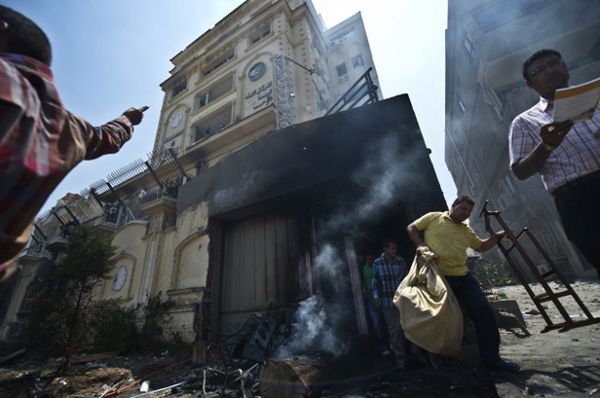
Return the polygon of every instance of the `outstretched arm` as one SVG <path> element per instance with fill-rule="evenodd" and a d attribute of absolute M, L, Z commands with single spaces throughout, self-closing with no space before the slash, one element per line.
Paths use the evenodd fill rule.
<path fill-rule="evenodd" d="M 83 118 L 67 113 L 66 128 L 70 129 L 72 134 L 76 136 L 78 131 L 83 138 L 86 151 L 85 159 L 88 160 L 94 159 L 106 154 L 118 152 L 121 147 L 130 139 L 133 132 L 133 126 L 137 125 L 142 122 L 143 112 L 149 107 L 145 106 L 139 109 L 131 108 L 125 111 L 120 117 L 101 126 L 97 127 L 93 126 Z M 77 136 L 72 138 L 77 141 Z"/>
<path fill-rule="evenodd" d="M 505 236 L 506 232 L 502 230 L 495 233 L 489 237 L 483 240 L 481 245 L 479 249 L 478 250 L 479 252 L 483 252 L 487 251 L 491 249 Z"/>

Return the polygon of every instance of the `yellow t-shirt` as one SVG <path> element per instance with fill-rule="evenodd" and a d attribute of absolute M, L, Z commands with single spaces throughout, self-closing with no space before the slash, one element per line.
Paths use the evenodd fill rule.
<path fill-rule="evenodd" d="M 468 274 L 468 269 L 466 265 L 467 255 L 466 249 L 469 247 L 477 251 L 481 247 L 482 241 L 470 227 L 465 223 L 457 223 L 452 220 L 447 212 L 431 212 L 424 215 L 414 222 L 417 229 L 424 232 L 424 236 L 425 244 L 439 257 L 436 261 L 439 269 L 443 275 L 450 276 L 462 276 Z"/>

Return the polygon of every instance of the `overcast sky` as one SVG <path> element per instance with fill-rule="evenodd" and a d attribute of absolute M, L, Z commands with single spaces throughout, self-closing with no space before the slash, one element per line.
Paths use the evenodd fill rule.
<path fill-rule="evenodd" d="M 2 3 L 21 12 L 39 24 L 48 35 L 53 46 L 54 59 L 52 67 L 60 94 L 65 105 L 71 112 L 86 117 L 92 124 L 101 124 L 117 116 L 130 106 L 150 105 L 143 122 L 137 129 L 133 139 L 117 154 L 82 163 L 69 174 L 45 204 L 45 211 L 68 192 L 79 192 L 116 169 L 146 155 L 152 149 L 163 97 L 159 84 L 166 79 L 172 66 L 168 60 L 244 1 L 236 0 L 3 0 Z M 452 201 L 457 191 L 444 162 L 444 92 L 445 64 L 444 35 L 447 17 L 447 0 L 312 0 L 328 28 L 361 11 L 383 94 L 387 98 L 404 93 L 409 94 L 428 147 L 432 149 L 431 158 L 447 201 Z"/>

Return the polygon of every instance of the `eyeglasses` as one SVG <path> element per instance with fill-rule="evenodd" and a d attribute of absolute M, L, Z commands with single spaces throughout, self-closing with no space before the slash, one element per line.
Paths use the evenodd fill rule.
<path fill-rule="evenodd" d="M 536 76 L 544 72 L 549 68 L 555 68 L 563 63 L 562 59 L 558 58 L 554 58 L 549 61 L 543 64 L 541 64 L 534 68 L 530 68 L 528 71 L 529 76 L 532 77 Z"/>

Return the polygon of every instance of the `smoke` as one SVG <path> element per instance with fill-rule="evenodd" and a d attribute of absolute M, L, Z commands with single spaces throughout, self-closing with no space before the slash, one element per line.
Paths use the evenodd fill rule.
<path fill-rule="evenodd" d="M 314 268 L 315 276 L 323 282 L 327 282 L 327 292 L 317 290 L 316 294 L 301 302 L 295 316 L 295 320 L 293 325 L 292 338 L 276 352 L 275 357 L 282 358 L 307 352 L 325 352 L 337 357 L 348 353 L 348 344 L 342 340 L 336 332 L 339 328 L 347 311 L 343 300 L 335 301 L 326 300 L 331 293 L 336 299 L 340 298 L 343 287 L 343 283 L 339 275 L 343 275 L 346 266 L 333 246 L 329 244 L 325 244 L 316 259 Z"/>
<path fill-rule="evenodd" d="M 347 294 L 347 284 L 348 267 L 345 255 L 330 242 L 326 242 L 322 245 L 313 267 L 313 276 L 316 282 L 315 295 L 300 303 L 293 326 L 292 336 L 287 343 L 278 350 L 275 356 L 281 358 L 308 352 L 325 352 L 337 357 L 348 354 L 349 345 L 344 336 L 348 330 L 349 322 L 354 322 L 352 297 Z M 416 168 L 417 160 L 414 154 L 400 158 L 400 153 L 418 153 L 423 151 L 402 150 L 398 133 L 392 132 L 366 149 L 365 159 L 352 178 L 364 194 L 351 200 L 345 199 L 348 205 L 336 212 L 318 228 L 326 236 L 339 238 L 340 234 L 356 236 L 360 233 L 360 226 L 363 222 L 379 218 L 385 210 L 398 201 L 410 189 L 411 185 L 419 183 L 419 173 Z"/>
<path fill-rule="evenodd" d="M 417 165 L 423 165 L 423 160 L 418 158 L 423 150 L 409 150 L 401 147 L 400 138 L 398 132 L 390 132 L 381 139 L 373 143 L 367 148 L 365 160 L 353 175 L 352 180 L 361 187 L 364 195 L 349 202 L 350 204 L 333 215 L 322 227 L 326 232 L 333 233 L 344 231 L 355 236 L 360 234 L 361 223 L 380 218 L 383 212 L 402 198 L 408 196 L 417 184 L 422 184 L 420 171 L 417 169 Z"/>

